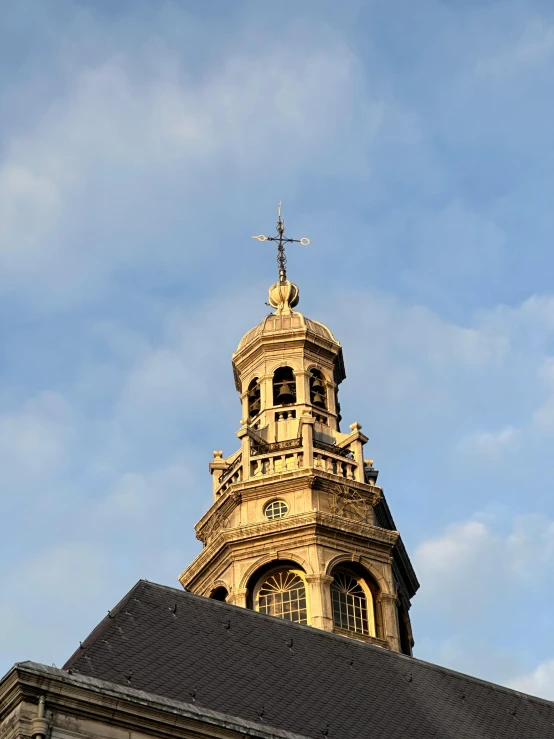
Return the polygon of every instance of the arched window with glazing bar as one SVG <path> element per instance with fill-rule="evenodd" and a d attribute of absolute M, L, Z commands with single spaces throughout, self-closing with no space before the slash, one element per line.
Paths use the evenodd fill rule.
<path fill-rule="evenodd" d="M 304 573 L 300 570 L 282 568 L 270 572 L 263 576 L 256 589 L 255 596 L 255 607 L 259 612 L 302 624 L 308 624 L 308 611 L 306 587 Z"/>
<path fill-rule="evenodd" d="M 346 568 L 339 568 L 333 572 L 333 581 L 331 585 L 331 596 L 334 627 L 338 630 L 368 636 L 376 636 L 375 625 L 373 595 L 370 588 L 363 578 Z"/>

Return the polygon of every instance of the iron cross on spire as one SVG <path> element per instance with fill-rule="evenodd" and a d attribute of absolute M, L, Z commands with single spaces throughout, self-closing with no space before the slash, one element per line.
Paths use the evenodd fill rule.
<path fill-rule="evenodd" d="M 285 227 L 284 220 L 281 215 L 281 202 L 279 202 L 278 207 L 277 236 L 269 237 L 261 234 L 251 237 L 261 242 L 268 241 L 277 242 L 277 262 L 279 269 L 279 282 L 286 282 L 286 265 L 287 261 L 284 244 L 288 243 L 299 243 L 304 246 L 310 245 L 310 240 L 307 238 L 296 239 L 288 238 L 284 236 Z"/>

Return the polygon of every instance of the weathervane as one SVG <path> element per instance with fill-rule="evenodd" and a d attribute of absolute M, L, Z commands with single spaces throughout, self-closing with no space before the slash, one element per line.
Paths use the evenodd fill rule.
<path fill-rule="evenodd" d="M 299 243 L 304 246 L 310 245 L 310 241 L 308 238 L 294 239 L 284 237 L 285 225 L 284 220 L 281 216 L 281 202 L 279 202 L 278 207 L 277 236 L 268 237 L 262 234 L 251 237 L 261 242 L 266 241 L 277 242 L 277 262 L 279 269 L 279 282 L 286 282 L 286 266 L 287 260 L 284 245 L 287 243 Z"/>

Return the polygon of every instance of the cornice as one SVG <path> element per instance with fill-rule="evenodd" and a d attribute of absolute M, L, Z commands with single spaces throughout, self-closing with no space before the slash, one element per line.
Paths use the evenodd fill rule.
<path fill-rule="evenodd" d="M 272 359 L 285 353 L 289 357 L 305 357 L 312 360 L 325 362 L 331 370 L 337 357 L 341 352 L 341 348 L 330 343 L 325 345 L 323 340 L 319 343 L 306 336 L 290 336 L 277 339 L 269 337 L 262 339 L 258 338 L 239 353 L 233 354 L 233 365 L 241 376 L 247 372 L 249 367 L 255 365 L 264 359 Z"/>
<path fill-rule="evenodd" d="M 211 564 L 227 547 L 240 546 L 247 542 L 254 546 L 260 541 L 279 539 L 284 542 L 284 535 L 297 537 L 304 530 L 312 530 L 307 532 L 307 539 L 326 539 L 336 548 L 341 536 L 363 543 L 364 548 L 373 543 L 390 550 L 395 546 L 399 536 L 399 532 L 387 530 L 364 522 L 354 521 L 338 515 L 320 511 L 311 511 L 306 513 L 288 516 L 279 520 L 253 523 L 230 529 L 222 529 L 193 561 L 180 577 L 181 583 L 190 582 L 200 576 L 203 570 Z"/>
<path fill-rule="evenodd" d="M 196 525 L 195 528 L 197 538 L 201 538 L 202 531 L 207 528 L 211 520 L 215 516 L 223 520 L 227 518 L 236 508 L 241 503 L 241 491 L 231 485 L 227 492 L 216 500 Z"/>
<path fill-rule="evenodd" d="M 235 362 L 242 360 L 261 348 L 270 347 L 275 347 L 275 351 L 280 351 L 284 345 L 288 348 L 295 345 L 302 346 L 306 344 L 311 344 L 319 350 L 324 349 L 334 356 L 342 349 L 341 344 L 335 340 L 317 334 L 308 327 L 300 327 L 281 329 L 277 332 L 270 331 L 259 333 L 245 346 L 233 353 L 232 359 Z"/>
<path fill-rule="evenodd" d="M 277 729 L 266 729 L 252 722 L 217 712 L 192 703 L 184 703 L 113 683 L 66 672 L 35 663 L 18 663 L 8 674 L 0 684 L 0 719 L 21 702 L 38 703 L 39 696 L 44 696 L 50 722 L 56 729 L 56 714 L 60 713 L 139 733 L 167 739 L 197 739 L 209 737 L 216 739 L 230 739 L 248 736 L 260 739 L 307 739 L 302 736 Z"/>
<path fill-rule="evenodd" d="M 368 499 L 372 506 L 376 506 L 381 500 L 381 488 L 366 483 L 336 475 L 314 467 L 309 467 L 276 474 L 252 478 L 247 481 L 232 484 L 225 495 L 240 494 L 240 498 L 244 501 L 281 493 L 294 492 L 306 488 L 319 490 L 330 493 L 335 493 L 338 487 L 342 488 L 346 486 L 363 494 Z M 204 523 L 211 514 L 217 510 L 225 497 L 215 502 L 197 525 L 197 528 Z"/>

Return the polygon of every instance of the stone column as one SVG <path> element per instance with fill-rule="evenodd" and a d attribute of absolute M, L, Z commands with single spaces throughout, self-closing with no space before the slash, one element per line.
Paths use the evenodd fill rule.
<path fill-rule="evenodd" d="M 274 413 L 267 410 L 273 407 L 273 376 L 270 374 L 265 374 L 259 378 L 260 388 L 260 398 L 262 413 L 264 414 L 261 426 L 268 425 L 270 426 L 269 437 L 265 440 L 270 441 L 274 440 L 274 436 L 275 424 Z"/>
<path fill-rule="evenodd" d="M 338 415 L 337 414 L 336 407 L 336 391 L 337 385 L 333 382 L 327 380 L 325 389 L 326 389 L 327 410 L 334 416 Z"/>
<path fill-rule="evenodd" d="M 387 640 L 389 649 L 393 651 L 400 652 L 400 643 L 398 629 L 397 606 L 397 600 L 396 595 L 387 593 L 381 593 L 380 596 L 382 607 L 384 638 Z"/>
<path fill-rule="evenodd" d="M 242 414 L 241 424 L 246 422 L 249 418 L 248 397 L 248 393 L 247 391 L 241 394 Z"/>
<path fill-rule="evenodd" d="M 332 576 L 321 574 L 305 575 L 308 586 L 310 625 L 314 627 L 329 631 L 333 631 L 333 624 L 330 585 L 333 580 Z"/>
<path fill-rule="evenodd" d="M 315 420 L 312 416 L 304 415 L 301 418 L 303 457 L 303 468 L 309 468 L 313 467 L 313 428 Z"/>
<path fill-rule="evenodd" d="M 246 598 L 247 600 L 247 589 L 236 589 L 231 592 L 228 597 L 227 602 L 231 604 L 243 607 L 247 606 Z"/>
<path fill-rule="evenodd" d="M 309 382 L 309 373 L 304 370 L 295 370 L 296 388 L 296 403 L 299 404 L 310 405 Z"/>
<path fill-rule="evenodd" d="M 334 382 L 325 382 L 325 391 L 327 399 L 327 409 L 331 415 L 328 420 L 329 425 L 334 431 L 338 431 L 337 414 L 336 391 L 337 387 Z"/>
<path fill-rule="evenodd" d="M 250 470 L 251 448 L 251 441 L 247 427 L 242 427 L 236 434 L 241 441 L 242 453 L 242 468 L 243 472 L 242 476 L 242 480 L 245 481 L 250 479 Z"/>
<path fill-rule="evenodd" d="M 363 444 L 368 438 L 360 433 L 362 428 L 361 424 L 356 422 L 350 425 L 350 429 L 355 433 L 354 440 L 350 443 L 350 447 L 354 454 L 354 458 L 356 463 L 355 474 L 355 479 L 360 482 L 365 482 L 363 451 Z"/>

